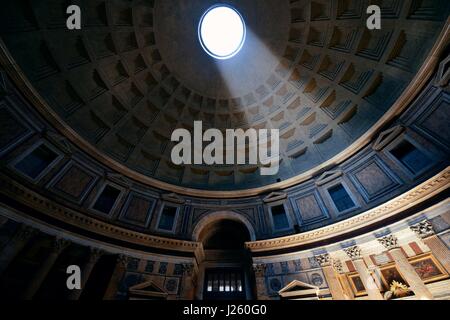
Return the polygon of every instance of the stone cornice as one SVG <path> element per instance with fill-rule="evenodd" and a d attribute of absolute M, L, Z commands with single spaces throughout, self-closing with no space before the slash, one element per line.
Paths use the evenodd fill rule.
<path fill-rule="evenodd" d="M 260 252 L 277 250 L 300 246 L 346 234 L 346 233 L 357 230 L 398 214 L 438 194 L 447 189 L 450 185 L 450 167 L 448 167 L 435 176 L 405 193 L 381 205 L 346 220 L 324 227 L 311 231 L 300 234 L 293 235 L 280 238 L 246 243 L 246 246 L 253 252 Z"/>
<path fill-rule="evenodd" d="M 4 194 L 29 206 L 53 218 L 63 222 L 83 229 L 101 235 L 147 247 L 162 249 L 167 249 L 198 254 L 197 250 L 201 250 L 201 244 L 197 242 L 178 240 L 150 235 L 134 231 L 124 228 L 96 219 L 85 214 L 58 204 L 28 189 L 17 182 L 12 180 L 3 174 L 0 174 L 0 193 Z"/>
<path fill-rule="evenodd" d="M 239 198 L 253 196 L 276 190 L 281 190 L 295 185 L 312 178 L 318 173 L 327 168 L 340 164 L 355 154 L 373 140 L 380 129 L 405 110 L 411 102 L 419 93 L 432 75 L 439 62 L 440 56 L 449 42 L 450 34 L 450 25 L 448 20 L 440 35 L 427 58 L 412 81 L 393 105 L 375 125 L 351 145 L 336 156 L 316 167 L 297 176 L 278 183 L 258 188 L 234 191 L 214 191 L 193 189 L 169 184 L 136 172 L 101 152 L 68 126 L 56 113 L 39 94 L 22 71 L 8 50 L 4 43 L 0 38 L 0 62 L 22 93 L 52 125 L 73 143 L 97 160 L 127 177 L 145 184 L 174 193 L 205 198 Z"/>

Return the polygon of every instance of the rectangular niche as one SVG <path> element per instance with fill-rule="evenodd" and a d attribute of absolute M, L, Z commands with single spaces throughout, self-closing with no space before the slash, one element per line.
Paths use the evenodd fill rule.
<path fill-rule="evenodd" d="M 39 180 L 60 160 L 62 156 L 57 153 L 54 149 L 45 143 L 40 143 L 28 151 L 12 163 L 12 167 L 21 174 L 34 182 Z"/>
<path fill-rule="evenodd" d="M 5 153 L 31 135 L 31 130 L 20 121 L 16 115 L 3 103 L 0 106 L 0 155 Z M 1 80 L 1 74 L 0 77 Z"/>
<path fill-rule="evenodd" d="M 316 223 L 330 218 L 327 210 L 321 198 L 317 191 L 313 191 L 299 195 L 295 195 L 291 200 L 293 207 L 296 208 L 299 213 L 302 225 L 304 226 Z"/>
<path fill-rule="evenodd" d="M 65 167 L 53 180 L 50 184 L 50 190 L 65 199 L 79 204 L 83 201 L 98 179 L 96 175 L 85 168 L 81 164 L 71 161 Z"/>
<path fill-rule="evenodd" d="M 158 222 L 157 225 L 158 230 L 167 232 L 174 233 L 176 229 L 176 223 L 177 221 L 180 208 L 174 205 L 164 205 L 159 216 Z"/>
<path fill-rule="evenodd" d="M 279 205 L 274 205 L 269 207 L 270 212 L 271 216 L 273 231 L 277 232 L 289 230 L 291 226 L 286 208 L 285 208 L 284 204 L 277 204 Z"/>
<path fill-rule="evenodd" d="M 439 93 L 437 97 L 431 96 L 427 96 L 425 101 L 422 102 L 420 111 L 416 112 L 417 116 L 417 120 L 413 122 L 413 126 L 427 137 L 431 139 L 438 144 L 442 145 L 446 150 L 450 150 L 450 132 L 448 129 L 448 125 L 450 121 L 450 114 L 449 110 L 450 102 L 450 95 L 444 91 Z M 434 90 L 430 92 L 434 95 L 436 94 Z"/>
<path fill-rule="evenodd" d="M 111 185 L 107 184 L 106 184 L 95 201 L 93 207 L 92 205 L 92 209 L 101 213 L 109 215 L 113 210 L 118 200 L 121 193 L 121 190 Z"/>
<path fill-rule="evenodd" d="M 135 225 L 139 227 L 147 228 L 149 225 L 152 213 L 154 209 L 156 203 L 156 199 L 152 199 L 144 195 L 132 192 L 129 196 L 125 204 L 121 214 L 119 220 Z"/>
<path fill-rule="evenodd" d="M 428 151 L 427 151 L 410 137 L 406 135 L 400 137 L 389 146 L 386 150 L 389 156 L 402 166 L 412 177 L 416 177 L 420 175 L 430 168 L 436 161 L 434 156 Z"/>
<path fill-rule="evenodd" d="M 361 193 L 366 202 L 369 202 L 380 198 L 390 193 L 401 185 L 401 180 L 376 156 L 365 160 L 364 162 L 349 173 L 349 177 Z"/>
<path fill-rule="evenodd" d="M 356 208 L 357 206 L 355 201 L 350 194 L 349 190 L 341 183 L 335 185 L 328 188 L 328 193 L 331 199 L 333 204 L 338 212 L 341 214 L 347 213 L 351 210 Z"/>

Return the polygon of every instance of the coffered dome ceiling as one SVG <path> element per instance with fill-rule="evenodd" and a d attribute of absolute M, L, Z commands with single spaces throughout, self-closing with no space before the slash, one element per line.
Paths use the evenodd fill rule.
<path fill-rule="evenodd" d="M 67 0 L 30 1 L 23 0 L 6 2 L 0 14 L 1 36 L 7 48 L 39 95 L 65 125 L 67 132 L 75 133 L 91 146 L 91 154 L 155 180 L 183 187 L 212 190 L 237 190 L 267 186 L 297 176 L 321 165 L 346 150 L 375 124 L 395 103 L 416 75 L 440 33 L 448 12 L 448 1 L 435 1 L 281 0 L 251 0 L 225 1 L 241 12 L 247 27 L 247 39 L 240 53 L 230 60 L 218 61 L 206 54 L 198 40 L 197 28 L 202 14 L 218 1 L 206 0 L 150 0 L 108 1 L 88 0 L 72 1 L 82 8 L 82 31 L 69 31 L 65 28 Z M 175 128 L 192 128 L 195 120 L 203 120 L 203 128 L 269 128 L 280 129 L 282 163 L 277 176 L 261 176 L 257 166 L 174 166 L 170 158 L 172 147 L 170 136 Z M 382 7 L 382 30 L 369 31 L 366 27 L 366 8 L 371 3 Z"/>

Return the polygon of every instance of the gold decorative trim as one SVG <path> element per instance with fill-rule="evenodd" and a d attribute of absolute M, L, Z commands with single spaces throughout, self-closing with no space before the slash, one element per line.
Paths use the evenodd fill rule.
<path fill-rule="evenodd" d="M 2 173 L 0 176 L 0 192 L 33 208 L 51 217 L 69 224 L 98 234 L 127 242 L 154 248 L 165 249 L 170 249 L 178 251 L 195 253 L 201 248 L 201 244 L 196 242 L 172 239 L 145 234 L 127 229 L 104 222 L 80 212 L 73 210 L 49 200 L 35 192 L 29 190 L 15 181 L 13 181 Z"/>
<path fill-rule="evenodd" d="M 350 232 L 393 216 L 430 198 L 446 190 L 450 185 L 450 165 L 437 175 L 425 182 L 400 196 L 384 204 L 344 221 L 312 231 L 281 238 L 250 242 L 245 243 L 247 247 L 253 252 L 261 252 L 299 246 L 330 238 Z M 0 174 L 0 192 L 23 203 L 28 205 L 49 216 L 63 222 L 95 233 L 127 242 L 155 248 L 167 249 L 198 254 L 203 250 L 201 243 L 192 241 L 179 240 L 149 235 L 116 226 L 89 216 L 83 213 L 68 208 L 51 201 L 35 192 L 31 191 L 17 182 L 12 180 L 4 174 Z"/>
<path fill-rule="evenodd" d="M 439 58 L 450 39 L 450 17 L 446 23 L 439 37 L 426 60 L 412 81 L 402 94 L 393 105 L 376 124 L 355 142 L 336 156 L 316 167 L 297 176 L 278 183 L 258 188 L 234 191 L 215 191 L 194 189 L 172 185 L 139 173 L 116 161 L 101 152 L 72 129 L 65 123 L 38 93 L 17 64 L 2 40 L 0 38 L 0 63 L 21 91 L 44 117 L 58 130 L 71 141 L 97 160 L 115 170 L 130 178 L 145 184 L 167 191 L 185 195 L 209 198 L 240 198 L 253 196 L 290 187 L 310 179 L 325 169 L 340 164 L 367 145 L 382 127 L 402 112 L 417 95 L 430 78 L 439 62 Z"/>
<path fill-rule="evenodd" d="M 343 221 L 308 232 L 270 240 L 265 240 L 245 243 L 252 252 L 262 252 L 299 246 L 341 235 L 372 224 L 393 216 L 424 201 L 445 190 L 450 186 L 450 165 L 434 177 L 419 185 L 407 192 L 377 207 Z"/>

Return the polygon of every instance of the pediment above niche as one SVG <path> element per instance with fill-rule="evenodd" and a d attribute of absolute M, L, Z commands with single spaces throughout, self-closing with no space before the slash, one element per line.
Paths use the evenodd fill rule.
<path fill-rule="evenodd" d="M 283 192 L 273 192 L 271 193 L 263 199 L 264 204 L 265 203 L 269 203 L 286 199 L 287 198 L 287 194 Z"/>
<path fill-rule="evenodd" d="M 173 193 L 169 193 L 171 194 L 166 194 L 162 195 L 162 199 L 166 201 L 178 204 L 183 204 L 185 203 L 185 199 L 178 195 L 179 194 Z"/>
<path fill-rule="evenodd" d="M 298 280 L 294 280 L 285 287 L 278 292 L 280 296 L 284 297 L 295 296 L 301 296 L 318 295 L 320 290 L 319 287 L 314 286 L 310 284 Z"/>
<path fill-rule="evenodd" d="M 67 139 L 68 138 L 66 138 L 58 133 L 50 130 L 47 130 L 45 134 L 48 139 L 52 142 L 56 144 L 65 152 L 71 154 L 73 151 L 71 145 Z"/>
<path fill-rule="evenodd" d="M 6 85 L 6 77 L 4 73 L 5 72 L 0 72 L 0 96 L 3 96 L 1 95 L 6 94 L 7 90 Z"/>
<path fill-rule="evenodd" d="M 449 55 L 442 61 L 439 67 L 436 82 L 439 86 L 444 87 L 449 83 L 450 79 L 450 55 Z"/>
<path fill-rule="evenodd" d="M 400 125 L 393 127 L 381 133 L 380 134 L 376 140 L 372 148 L 376 151 L 380 151 L 381 150 L 387 145 L 391 142 L 402 133 L 405 129 L 406 128 L 401 125 Z"/>
<path fill-rule="evenodd" d="M 325 172 L 317 179 L 316 184 L 317 186 L 321 186 L 331 181 L 336 179 L 341 176 L 342 176 L 343 173 L 342 170 L 333 170 L 331 171 L 327 171 Z"/>
<path fill-rule="evenodd" d="M 121 184 L 125 184 L 123 185 L 129 186 L 131 185 L 131 181 L 127 178 L 120 174 L 112 172 L 107 172 L 106 175 L 106 177 L 115 182 Z"/>
<path fill-rule="evenodd" d="M 131 299 L 166 299 L 168 295 L 165 291 L 152 281 L 146 281 L 146 282 L 135 285 L 130 287 L 129 290 L 129 294 Z"/>

